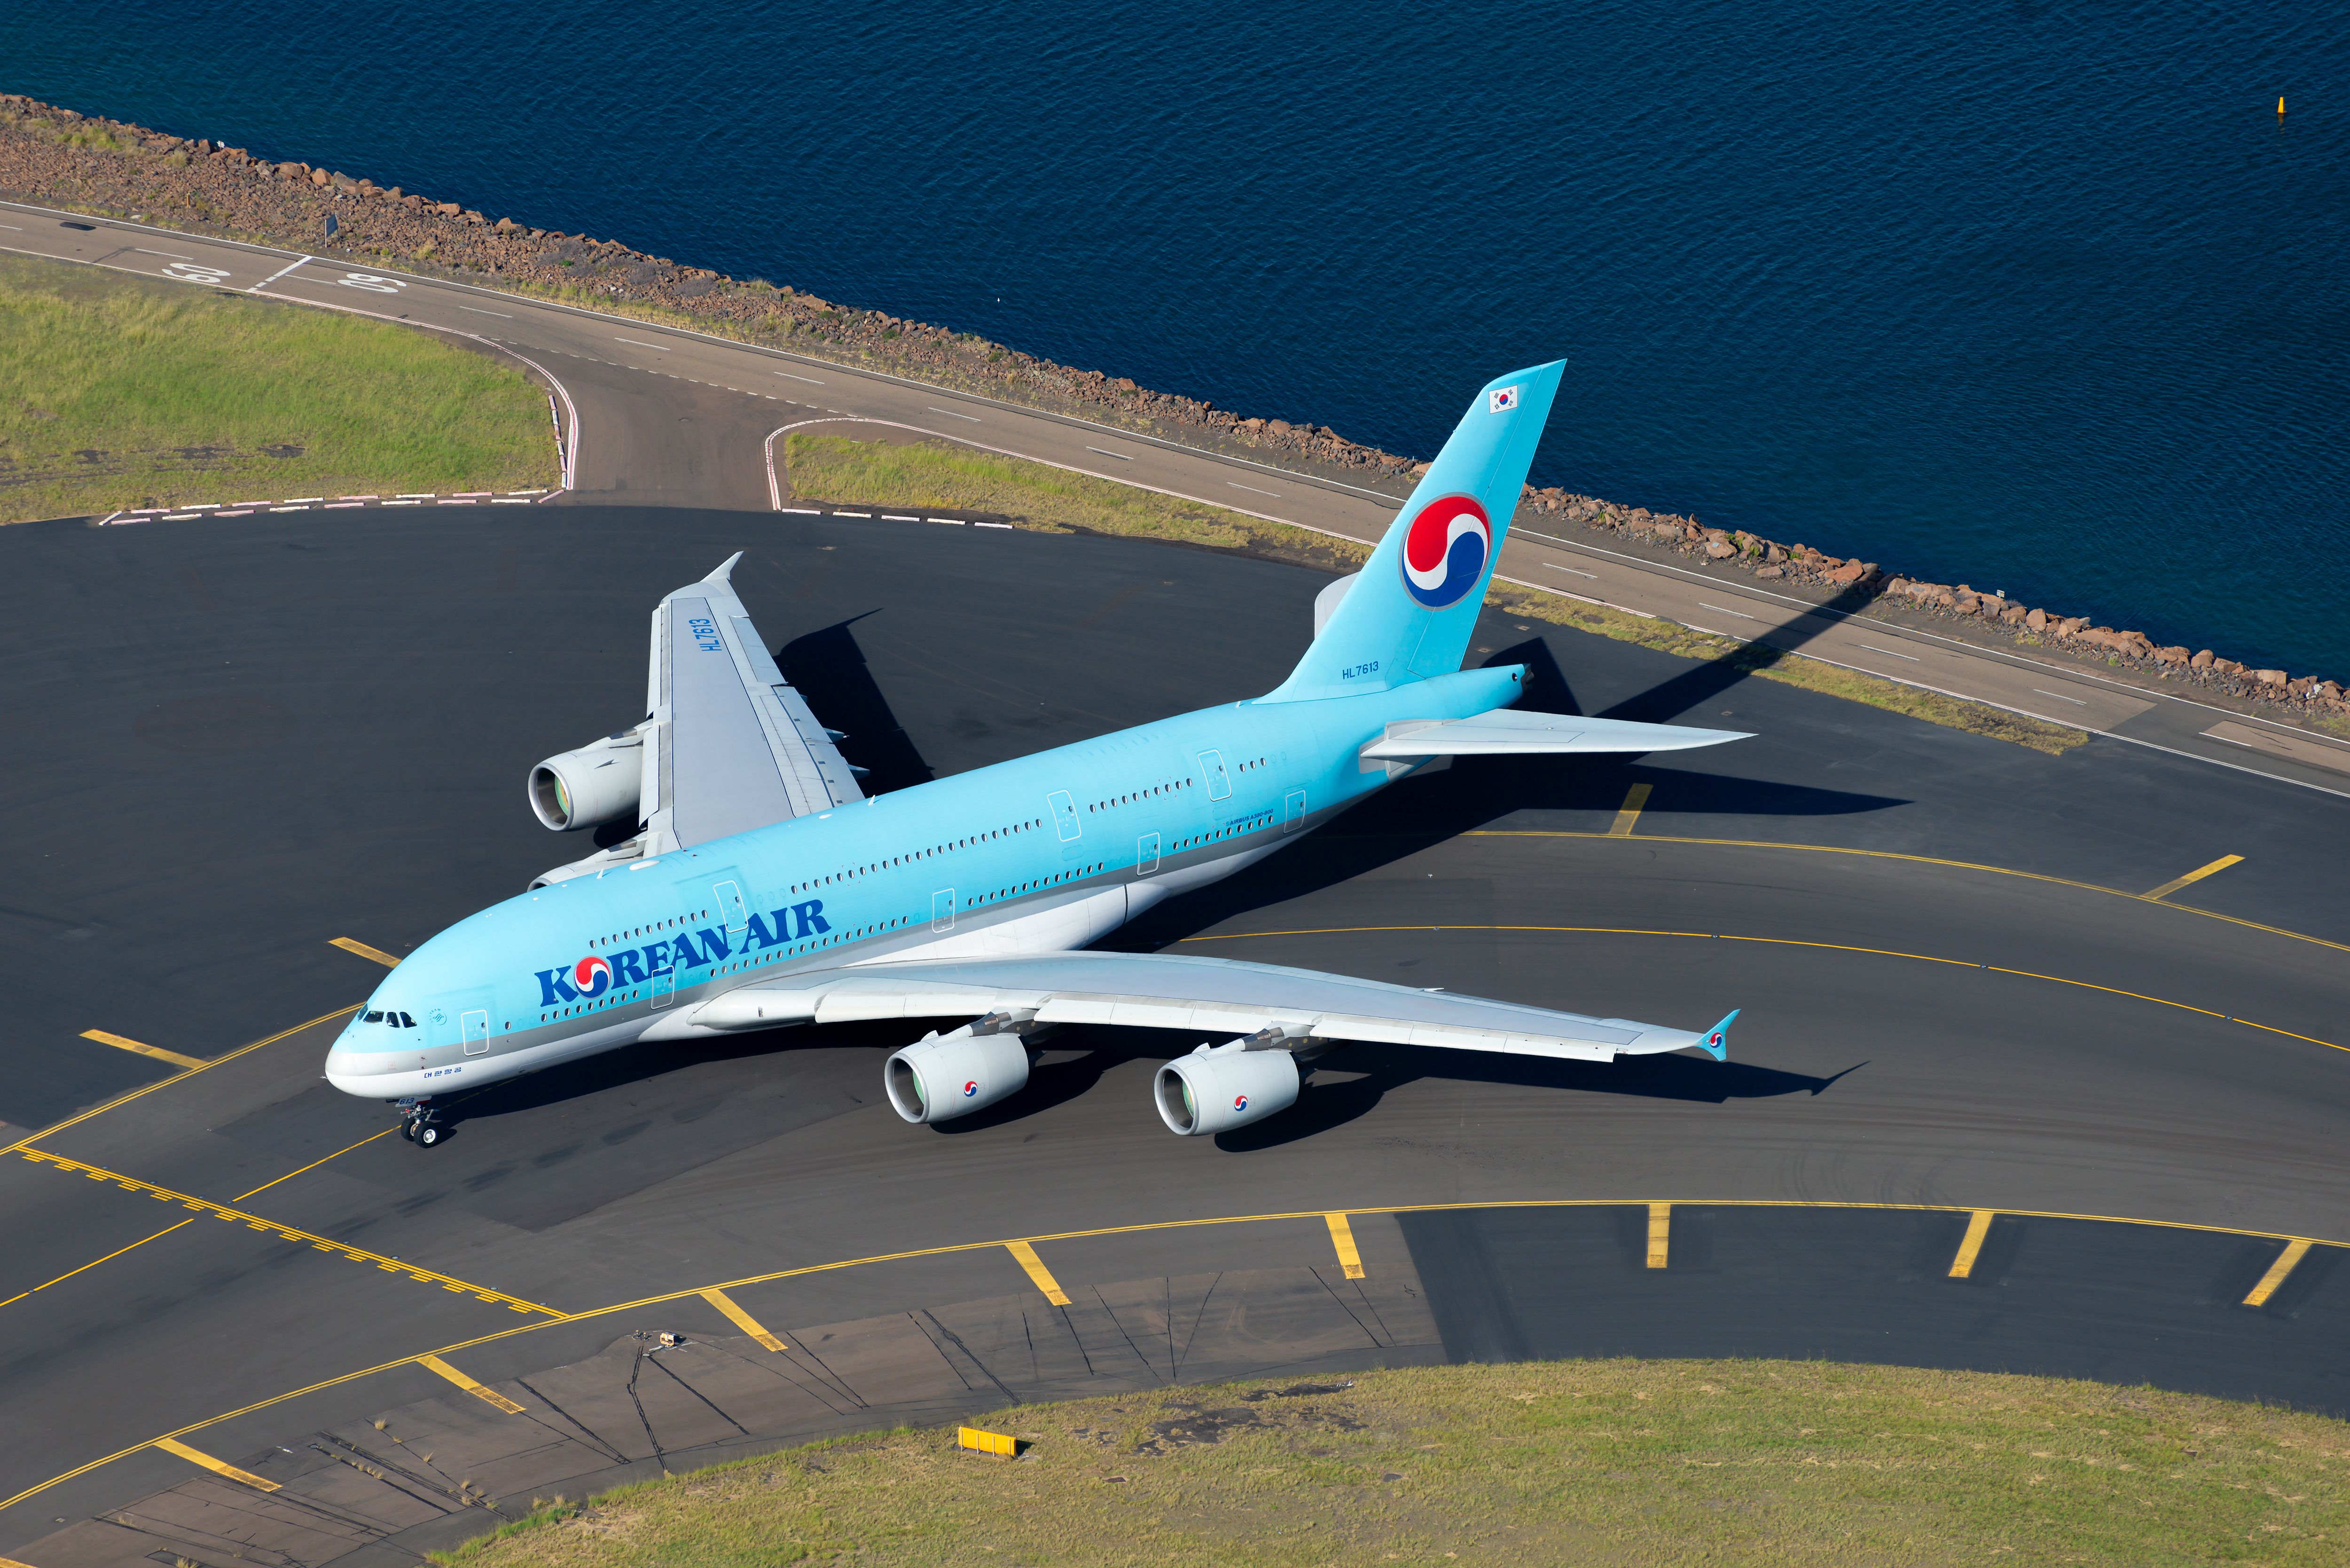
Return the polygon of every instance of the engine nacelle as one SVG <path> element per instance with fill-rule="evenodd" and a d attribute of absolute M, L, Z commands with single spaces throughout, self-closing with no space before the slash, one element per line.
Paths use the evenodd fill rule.
<path fill-rule="evenodd" d="M 567 831 L 593 826 L 634 815 L 639 806 L 642 735 L 629 730 L 542 761 L 530 771 L 526 794 L 534 815 L 550 830 Z"/>
<path fill-rule="evenodd" d="M 909 1123 L 937 1123 L 977 1111 L 1018 1092 L 1029 1080 L 1029 1059 L 1025 1044 L 1018 1033 L 976 1033 L 970 1024 L 941 1036 L 933 1033 L 891 1055 L 884 1065 L 885 1090 L 894 1109 Z"/>
<path fill-rule="evenodd" d="M 1180 1136 L 1211 1135 L 1252 1123 L 1294 1105 L 1299 1095 L 1300 1078 L 1295 1056 L 1285 1049 L 1247 1050 L 1243 1042 L 1235 1041 L 1216 1049 L 1202 1045 L 1191 1054 L 1170 1061 L 1159 1069 L 1154 1079 L 1153 1100 L 1166 1126 Z"/>

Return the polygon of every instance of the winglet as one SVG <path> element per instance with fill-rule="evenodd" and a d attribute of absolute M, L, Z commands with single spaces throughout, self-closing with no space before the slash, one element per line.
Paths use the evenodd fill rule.
<path fill-rule="evenodd" d="M 1727 1057 L 1727 1036 L 1730 1026 L 1738 1017 L 1741 1010 L 1734 1009 L 1708 1032 L 1698 1043 L 1718 1062 L 1725 1062 Z"/>
<path fill-rule="evenodd" d="M 731 579 L 731 570 L 742 559 L 743 552 L 738 550 L 702 580 L 705 582 L 729 583 Z"/>

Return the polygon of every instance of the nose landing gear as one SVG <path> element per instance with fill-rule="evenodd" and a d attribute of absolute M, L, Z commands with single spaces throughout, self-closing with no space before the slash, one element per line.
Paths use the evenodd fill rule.
<path fill-rule="evenodd" d="M 400 1130 L 403 1137 L 428 1147 L 438 1143 L 442 1131 L 433 1122 L 433 1113 L 430 1096 L 401 1099 L 395 1104 L 402 1121 Z"/>

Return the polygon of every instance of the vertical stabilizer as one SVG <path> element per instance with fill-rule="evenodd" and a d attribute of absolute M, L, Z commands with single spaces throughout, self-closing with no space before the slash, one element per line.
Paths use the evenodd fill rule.
<path fill-rule="evenodd" d="M 1263 701 L 1306 700 L 1386 689 L 1459 670 L 1561 378 L 1563 360 L 1502 376 L 1482 389 L 1290 678 Z"/>

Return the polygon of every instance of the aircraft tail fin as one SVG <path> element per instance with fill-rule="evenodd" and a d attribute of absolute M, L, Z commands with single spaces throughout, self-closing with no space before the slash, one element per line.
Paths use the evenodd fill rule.
<path fill-rule="evenodd" d="M 1386 689 L 1459 670 L 1563 373 L 1563 360 L 1507 373 L 1482 389 L 1367 562 L 1325 618 L 1318 611 L 1315 642 L 1289 678 L 1263 701 L 1303 700 Z"/>

